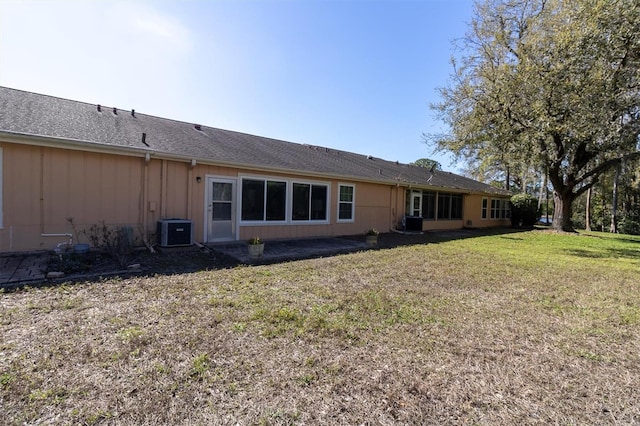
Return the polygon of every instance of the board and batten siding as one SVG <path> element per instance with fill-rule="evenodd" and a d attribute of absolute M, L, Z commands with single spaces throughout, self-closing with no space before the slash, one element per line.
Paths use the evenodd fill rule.
<path fill-rule="evenodd" d="M 403 213 L 404 189 L 388 185 L 346 181 L 342 179 L 319 178 L 285 173 L 262 173 L 252 170 L 202 164 L 151 157 L 148 162 L 141 156 L 88 151 L 4 142 L 0 142 L 3 153 L 3 226 L 0 230 L 0 252 L 15 252 L 31 250 L 49 250 L 69 238 L 62 236 L 48 237 L 41 234 L 74 234 L 74 242 L 88 242 L 87 234 L 92 226 L 132 227 L 138 245 L 144 236 L 154 244 L 157 220 L 172 218 L 189 219 L 193 221 L 195 241 L 202 242 L 204 237 L 206 202 L 206 176 L 233 177 L 239 183 L 244 175 L 276 177 L 291 181 L 322 181 L 329 185 L 329 222 L 324 224 L 289 223 L 275 226 L 267 225 L 253 226 L 238 224 L 238 239 L 244 239 L 256 234 L 266 239 L 293 238 L 363 234 L 373 226 L 384 233 L 395 225 Z M 337 222 L 338 189 L 341 183 L 355 186 L 354 222 Z"/>

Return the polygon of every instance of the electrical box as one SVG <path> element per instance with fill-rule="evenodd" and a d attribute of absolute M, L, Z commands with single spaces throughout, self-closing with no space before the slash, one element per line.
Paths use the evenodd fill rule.
<path fill-rule="evenodd" d="M 161 247 L 189 246 L 193 244 L 193 230 L 192 221 L 180 219 L 169 219 L 165 220 L 157 221 L 157 228 L 158 242 Z"/>

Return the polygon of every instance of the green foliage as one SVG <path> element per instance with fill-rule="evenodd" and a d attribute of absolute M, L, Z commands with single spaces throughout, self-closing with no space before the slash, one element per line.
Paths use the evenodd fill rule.
<path fill-rule="evenodd" d="M 536 197 L 526 194 L 518 194 L 511 197 L 511 218 L 512 226 L 517 228 L 522 227 L 532 227 L 538 220 L 540 216 L 537 205 L 538 201 Z"/>
<path fill-rule="evenodd" d="M 194 358 L 192 367 L 191 372 L 191 376 L 198 379 L 202 379 L 206 372 L 210 370 L 211 364 L 210 356 L 206 353 L 202 353 Z"/>
<path fill-rule="evenodd" d="M 433 137 L 438 148 L 450 151 L 471 163 L 491 164 L 490 169 L 523 174 L 530 168 L 546 171 L 556 194 L 557 223 L 564 230 L 571 230 L 571 210 L 573 201 L 597 181 L 600 175 L 626 160 L 639 157 L 637 143 L 640 126 L 637 107 L 640 103 L 640 93 L 637 89 L 637 77 L 640 70 L 640 4 L 634 0 L 571 2 L 555 0 L 514 1 L 508 0 L 486 0 L 477 4 L 470 28 L 460 47 L 461 56 L 453 60 L 455 73 L 451 85 L 440 90 L 442 101 L 432 106 L 452 129 L 452 134 Z"/>
<path fill-rule="evenodd" d="M 421 158 L 410 164 L 417 166 L 433 170 L 442 170 L 442 166 L 441 165 L 438 161 L 426 158 Z"/>
<path fill-rule="evenodd" d="M 623 234 L 640 235 L 640 215 L 637 211 L 635 212 L 627 212 L 623 215 L 618 224 L 618 231 Z"/>

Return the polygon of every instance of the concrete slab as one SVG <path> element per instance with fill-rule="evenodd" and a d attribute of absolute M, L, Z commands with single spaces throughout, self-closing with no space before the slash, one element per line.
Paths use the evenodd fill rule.
<path fill-rule="evenodd" d="M 323 238 L 284 240 L 265 241 L 264 254 L 259 257 L 253 257 L 249 255 L 246 241 L 238 241 L 223 243 L 218 243 L 207 245 L 212 250 L 233 258 L 239 262 L 245 264 L 266 264 L 284 261 L 326 256 L 369 249 L 373 247 L 365 243 L 364 238 L 360 241 L 352 239 L 327 237 Z"/>
<path fill-rule="evenodd" d="M 49 258 L 49 254 L 44 252 L 36 252 L 38 253 L 12 254 L 0 256 L 0 286 L 7 285 L 11 285 L 24 282 L 41 281 L 45 279 L 45 275 Z"/>

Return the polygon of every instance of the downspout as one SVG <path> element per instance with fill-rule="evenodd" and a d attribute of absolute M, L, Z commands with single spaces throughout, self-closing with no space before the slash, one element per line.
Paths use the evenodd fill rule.
<path fill-rule="evenodd" d="M 40 228 L 41 234 L 45 234 L 44 217 L 44 147 L 40 147 L 40 179 L 39 186 L 40 186 L 39 190 L 40 224 Z"/>
<path fill-rule="evenodd" d="M 390 218 L 389 216 L 390 222 L 390 229 L 393 229 L 395 226 L 395 208 L 393 204 L 393 197 L 394 187 L 390 186 L 389 202 L 390 212 Z M 396 189 L 397 191 L 397 187 L 396 185 Z"/>
<path fill-rule="evenodd" d="M 193 171 L 197 163 L 195 159 L 192 159 L 188 169 L 187 184 L 187 219 L 192 220 L 192 216 L 193 208 L 192 210 L 193 190 Z"/>
<path fill-rule="evenodd" d="M 143 236 L 142 234 L 144 244 L 148 246 L 147 236 L 149 231 L 148 226 L 148 168 L 150 161 L 150 155 L 148 152 L 143 159 L 142 187 L 142 203 L 141 210 L 142 218 Z"/>
<path fill-rule="evenodd" d="M 168 166 L 168 161 L 163 159 L 161 166 L 161 182 L 160 205 L 160 209 L 161 219 L 166 219 L 167 205 L 167 198 Z"/>

